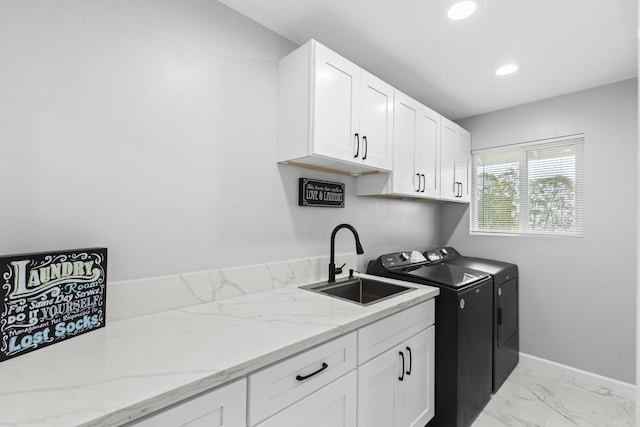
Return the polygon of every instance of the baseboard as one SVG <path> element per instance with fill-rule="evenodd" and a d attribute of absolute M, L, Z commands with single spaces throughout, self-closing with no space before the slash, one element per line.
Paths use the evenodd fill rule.
<path fill-rule="evenodd" d="M 636 386 L 632 384 L 624 382 L 600 375 L 551 361 L 523 353 L 520 353 L 520 362 L 524 363 L 564 375 L 568 377 L 573 378 L 598 386 L 604 387 L 609 389 L 635 398 L 636 394 Z"/>

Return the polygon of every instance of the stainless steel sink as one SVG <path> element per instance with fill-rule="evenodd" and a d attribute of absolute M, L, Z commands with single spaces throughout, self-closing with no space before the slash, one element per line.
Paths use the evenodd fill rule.
<path fill-rule="evenodd" d="M 301 286 L 301 288 L 334 297 L 364 305 L 369 305 L 403 293 L 415 290 L 415 288 L 403 286 L 382 281 L 359 277 L 355 277 L 338 281 L 333 283 L 325 282 L 309 285 Z"/>

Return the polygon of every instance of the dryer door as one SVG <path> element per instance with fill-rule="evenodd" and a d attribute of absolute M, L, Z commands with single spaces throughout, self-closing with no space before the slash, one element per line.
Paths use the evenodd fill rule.
<path fill-rule="evenodd" d="M 498 347 L 502 347 L 505 343 L 517 329 L 518 325 L 518 306 L 517 283 L 517 278 L 514 278 L 498 286 L 497 293 L 497 343 Z"/>

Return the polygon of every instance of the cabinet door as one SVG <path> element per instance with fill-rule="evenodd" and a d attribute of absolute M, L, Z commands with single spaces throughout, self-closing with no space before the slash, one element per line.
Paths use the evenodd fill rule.
<path fill-rule="evenodd" d="M 394 91 L 392 87 L 383 81 L 361 69 L 360 108 L 360 150 L 359 157 L 364 164 L 378 168 L 388 170 L 392 169 Z"/>
<path fill-rule="evenodd" d="M 428 108 L 421 105 L 418 111 L 416 127 L 415 156 L 415 167 L 416 173 L 420 175 L 422 182 L 420 190 L 420 195 L 424 197 L 437 198 L 440 196 L 439 157 L 440 133 L 440 115 Z"/>
<path fill-rule="evenodd" d="M 312 127 L 312 153 L 349 162 L 359 161 L 362 143 L 358 130 L 359 110 L 360 68 L 339 55 L 319 44 L 315 44 L 314 85 L 314 101 Z"/>
<path fill-rule="evenodd" d="M 246 427 L 246 380 L 242 379 L 231 384 L 223 386 L 213 391 L 204 393 L 167 409 L 158 412 L 128 425 L 134 427 Z"/>
<path fill-rule="evenodd" d="M 470 167 L 469 163 L 470 153 L 470 134 L 456 124 L 444 118 L 441 118 L 441 193 L 441 199 L 459 202 L 470 202 Z"/>
<path fill-rule="evenodd" d="M 399 408 L 402 419 L 401 426 L 422 427 L 434 416 L 434 361 L 435 341 L 434 326 L 414 336 L 405 342 L 404 347 L 400 349 L 404 351 L 406 360 L 405 377 L 399 396 Z"/>
<path fill-rule="evenodd" d="M 420 178 L 415 168 L 415 147 L 416 133 L 415 131 L 418 119 L 418 110 L 420 106 L 417 102 L 397 90 L 395 93 L 394 124 L 394 145 L 393 168 L 392 176 L 393 182 L 393 193 L 417 197 L 420 183 Z"/>
<path fill-rule="evenodd" d="M 398 424 L 396 418 L 398 411 L 398 388 L 401 383 L 399 379 L 402 375 L 402 360 L 397 348 L 393 348 L 368 362 L 358 368 L 358 426 L 363 427 L 406 427 Z"/>
<path fill-rule="evenodd" d="M 441 173 L 440 198 L 446 200 L 457 201 L 457 195 L 459 189 L 455 179 L 455 158 L 457 146 L 457 126 L 453 122 L 441 117 L 441 154 L 440 161 Z"/>
<path fill-rule="evenodd" d="M 350 373 L 310 395 L 306 398 L 290 406 L 272 417 L 257 425 L 257 427 L 351 427 L 356 425 L 357 406 L 356 389 L 357 385 L 356 370 Z"/>
<path fill-rule="evenodd" d="M 470 133 L 464 129 L 458 127 L 455 160 L 455 182 L 458 182 L 460 186 L 459 197 L 459 201 L 466 202 L 470 202 Z"/>

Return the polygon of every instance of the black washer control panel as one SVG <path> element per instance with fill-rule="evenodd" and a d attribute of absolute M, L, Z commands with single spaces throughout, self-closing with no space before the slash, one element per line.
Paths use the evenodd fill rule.
<path fill-rule="evenodd" d="M 454 258 L 460 257 L 460 254 L 454 249 L 450 247 L 443 247 L 431 249 L 425 252 L 424 255 L 428 261 L 433 263 L 436 262 L 444 262 L 449 259 Z"/>
<path fill-rule="evenodd" d="M 412 266 L 423 264 L 428 262 L 424 255 L 418 251 L 408 251 L 386 254 L 381 256 L 380 259 L 382 264 L 385 269 L 395 269 L 403 267 Z"/>

